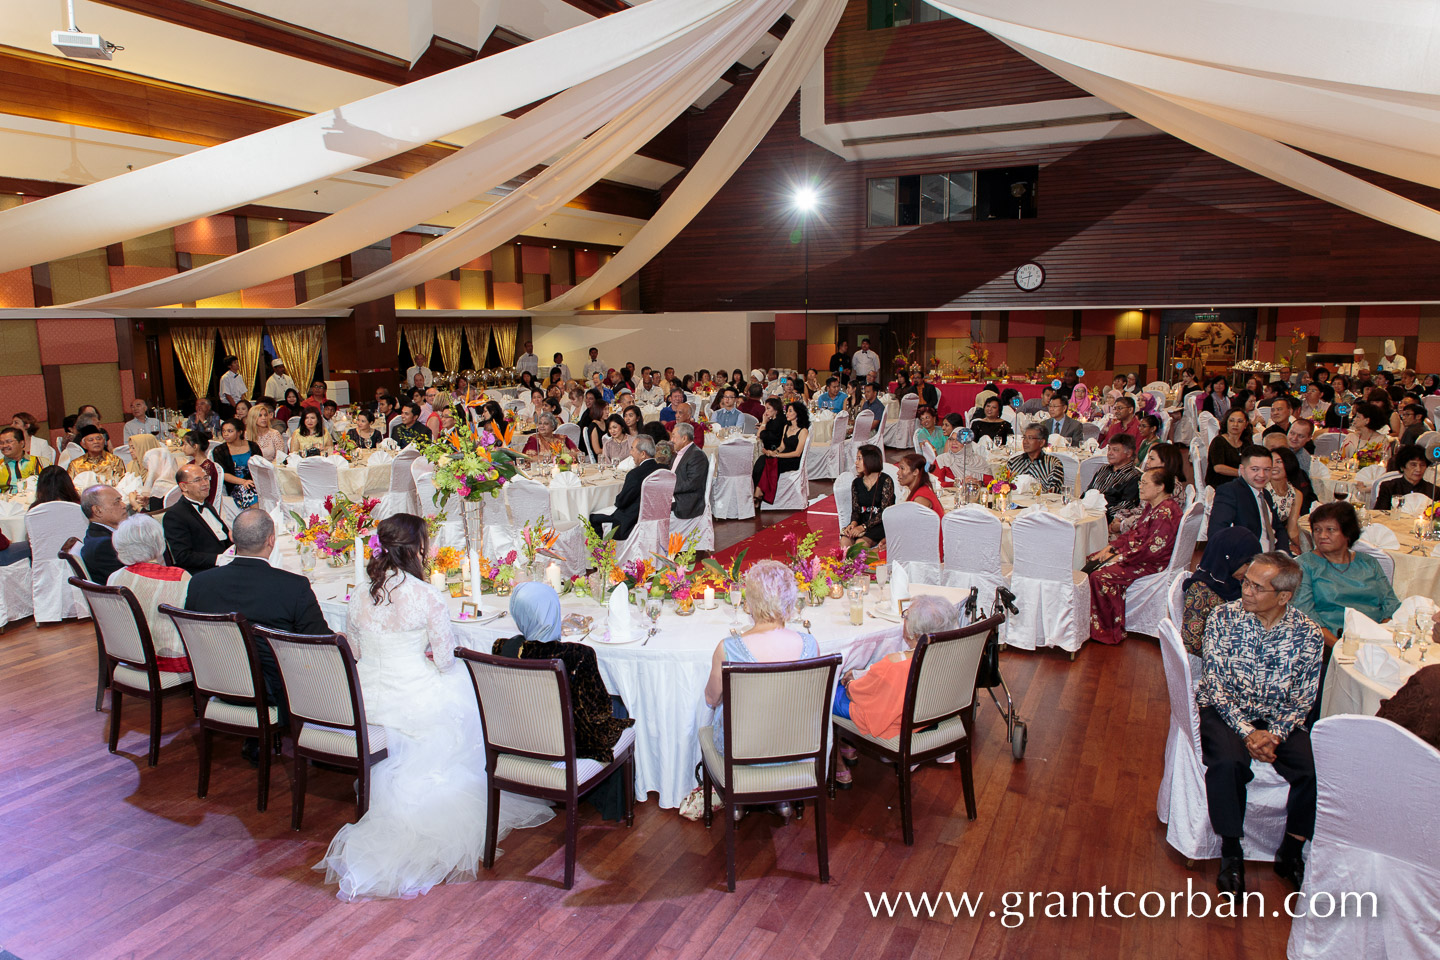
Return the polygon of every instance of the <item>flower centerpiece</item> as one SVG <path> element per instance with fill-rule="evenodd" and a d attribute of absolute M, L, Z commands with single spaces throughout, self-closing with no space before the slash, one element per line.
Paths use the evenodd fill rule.
<path fill-rule="evenodd" d="M 446 581 L 452 597 L 459 597 L 463 589 L 464 557 L 462 552 L 453 546 L 445 546 L 436 551 L 429 563 L 429 572 L 440 572 Z"/>
<path fill-rule="evenodd" d="M 357 444 L 351 435 L 348 431 L 340 434 L 335 443 L 336 452 L 340 454 L 347 462 L 354 462 L 357 454 Z"/>
<path fill-rule="evenodd" d="M 318 555 L 325 558 L 334 566 L 340 566 L 349 561 L 358 538 L 372 527 L 371 514 L 380 502 L 378 498 L 364 499 L 357 503 L 340 492 L 325 498 L 323 505 L 326 514 L 311 514 L 308 519 L 292 511 L 297 526 L 296 545 L 312 547 Z"/>
<path fill-rule="evenodd" d="M 457 404 L 457 426 L 438 440 L 422 446 L 422 455 L 437 467 L 432 477 L 436 488 L 434 502 L 437 507 L 453 496 L 464 501 L 465 532 L 468 552 L 479 546 L 483 519 L 482 500 L 486 497 L 498 497 L 503 485 L 513 479 L 517 472 L 518 455 L 502 446 L 502 439 L 488 429 L 470 423 L 463 410 L 469 402 L 468 392 L 466 400 Z"/>
<path fill-rule="evenodd" d="M 739 551 L 731 561 L 728 567 L 721 565 L 719 561 L 712 557 L 705 558 L 701 563 L 704 570 L 703 576 L 716 587 L 717 594 L 723 594 L 728 593 L 729 588 L 740 584 L 743 576 L 742 571 L 744 559 L 748 552 L 748 548 Z"/>
<path fill-rule="evenodd" d="M 604 603 L 606 594 L 614 581 L 612 575 L 616 565 L 616 545 L 613 526 L 609 535 L 602 536 L 596 531 L 586 518 L 582 517 L 580 521 L 585 531 L 587 566 L 594 567 L 596 571 L 591 581 L 589 594 L 599 602 Z"/>
<path fill-rule="evenodd" d="M 525 568 L 533 568 L 537 556 L 543 556 L 557 560 L 564 559 L 553 550 L 558 538 L 556 531 L 545 525 L 543 517 L 525 525 L 521 532 L 521 545 L 520 549 L 525 561 Z"/>
<path fill-rule="evenodd" d="M 577 461 L 577 457 L 576 452 L 568 448 L 561 448 L 554 456 L 554 461 L 557 472 L 568 472 L 573 468 Z"/>

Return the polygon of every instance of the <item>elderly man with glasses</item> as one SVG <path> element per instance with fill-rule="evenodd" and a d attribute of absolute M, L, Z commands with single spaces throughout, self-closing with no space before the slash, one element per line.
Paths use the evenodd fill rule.
<path fill-rule="evenodd" d="M 1240 896 L 1245 890 L 1243 835 L 1247 785 L 1253 777 L 1253 762 L 1270 763 L 1290 785 L 1285 837 L 1275 857 L 1275 872 L 1299 889 L 1304 879 L 1303 843 L 1313 834 L 1317 798 L 1314 762 L 1306 720 L 1318 693 L 1324 646 L 1321 628 L 1290 602 L 1303 581 L 1301 567 L 1284 553 L 1270 552 L 1253 558 L 1241 582 L 1241 599 L 1214 609 L 1204 632 L 1202 676 L 1196 697 L 1210 821 L 1223 846 L 1217 887 Z"/>

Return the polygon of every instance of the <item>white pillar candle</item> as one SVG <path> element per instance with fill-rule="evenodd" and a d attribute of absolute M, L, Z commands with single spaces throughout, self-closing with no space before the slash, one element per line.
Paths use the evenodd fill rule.
<path fill-rule="evenodd" d="M 713 586 L 707 585 L 704 591 L 704 605 L 706 609 L 714 609 L 715 605 L 715 592 Z"/>
<path fill-rule="evenodd" d="M 562 576 L 561 571 L 557 563 L 553 561 L 547 565 L 545 572 L 545 580 L 558 594 L 562 587 Z"/>
<path fill-rule="evenodd" d="M 445 575 L 438 570 L 434 570 L 430 577 L 430 582 L 432 586 L 442 591 L 446 590 L 447 586 L 446 582 Z"/>
<path fill-rule="evenodd" d="M 357 589 L 363 587 L 367 582 L 365 564 L 365 540 L 357 530 L 352 553 L 354 565 L 354 579 Z"/>

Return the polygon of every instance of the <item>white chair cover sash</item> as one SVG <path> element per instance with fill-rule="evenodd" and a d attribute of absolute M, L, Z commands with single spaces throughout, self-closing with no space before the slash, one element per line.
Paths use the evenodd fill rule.
<path fill-rule="evenodd" d="M 886 554 L 889 563 L 902 565 L 914 583 L 942 583 L 939 545 L 941 518 L 931 508 L 919 503 L 904 502 L 888 507 L 881 513 L 886 535 Z"/>
<path fill-rule="evenodd" d="M 912 394 L 904 397 L 901 401 L 899 419 L 888 425 L 885 431 L 885 445 L 891 447 L 910 447 L 913 443 L 916 419 L 916 411 L 920 402 L 918 396 Z"/>
<path fill-rule="evenodd" d="M 1185 511 L 1178 529 L 1169 564 L 1165 570 L 1137 578 L 1125 591 L 1125 626 L 1127 631 L 1157 637 L 1160 620 L 1166 616 L 1167 591 L 1176 574 L 1186 572 L 1193 556 L 1200 528 L 1204 522 L 1204 505 L 1198 501 Z"/>
<path fill-rule="evenodd" d="M 850 466 L 844 460 L 844 452 L 846 444 L 846 433 L 849 421 L 849 413 L 842 412 L 835 415 L 830 443 L 818 452 L 811 465 L 811 475 L 813 479 L 833 479 L 844 469 Z"/>
<path fill-rule="evenodd" d="M 753 493 L 752 468 L 754 456 L 754 446 L 751 441 L 723 442 L 717 447 L 713 475 L 713 517 L 721 519 L 749 519 L 755 516 Z"/>
<path fill-rule="evenodd" d="M 1007 625 L 1007 644 L 1022 649 L 1035 649 L 1041 646 L 1057 646 L 1070 652 L 1076 652 L 1089 636 L 1090 595 L 1088 578 L 1071 567 L 1076 533 L 1074 522 L 1046 511 L 1014 520 L 1011 530 L 1014 560 L 1011 583 L 1019 613 L 1012 616 Z"/>
<path fill-rule="evenodd" d="M 653 472 L 642 483 L 639 519 L 634 529 L 626 540 L 620 542 L 617 551 L 617 563 L 623 564 L 638 559 L 645 559 L 655 554 L 663 554 L 668 544 L 675 479 L 675 475 L 669 470 L 661 469 Z"/>
<path fill-rule="evenodd" d="M 31 548 L 32 596 L 35 623 L 54 622 L 69 618 L 88 616 L 88 608 L 81 593 L 67 582 L 72 573 L 68 564 L 57 556 L 61 548 L 70 537 L 84 538 L 88 524 L 78 504 L 61 501 L 54 501 L 31 507 L 25 517 L 26 535 Z"/>
<path fill-rule="evenodd" d="M 988 606 L 997 587 L 1008 586 L 1008 571 L 1002 564 L 1003 524 L 997 516 L 978 504 L 966 504 L 946 514 L 940 523 L 945 545 L 944 558 L 945 585 L 962 589 L 979 588 L 981 600 Z"/>
<path fill-rule="evenodd" d="M 302 458 L 295 469 L 301 484 L 304 498 L 304 511 L 307 516 L 313 513 L 324 515 L 324 499 L 339 493 L 338 469 L 337 465 L 322 457 Z"/>

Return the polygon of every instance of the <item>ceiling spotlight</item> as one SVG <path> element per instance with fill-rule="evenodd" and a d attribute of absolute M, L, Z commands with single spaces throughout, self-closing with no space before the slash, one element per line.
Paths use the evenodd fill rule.
<path fill-rule="evenodd" d="M 794 194 L 793 201 L 796 209 L 803 213 L 808 213 L 815 209 L 818 199 L 816 192 L 812 187 L 799 187 Z"/>
<path fill-rule="evenodd" d="M 115 51 L 123 50 L 123 47 L 107 41 L 99 35 L 81 32 L 76 24 L 74 9 L 74 0 L 68 0 L 69 30 L 52 31 L 52 44 L 66 57 L 81 59 L 111 60 Z"/>

